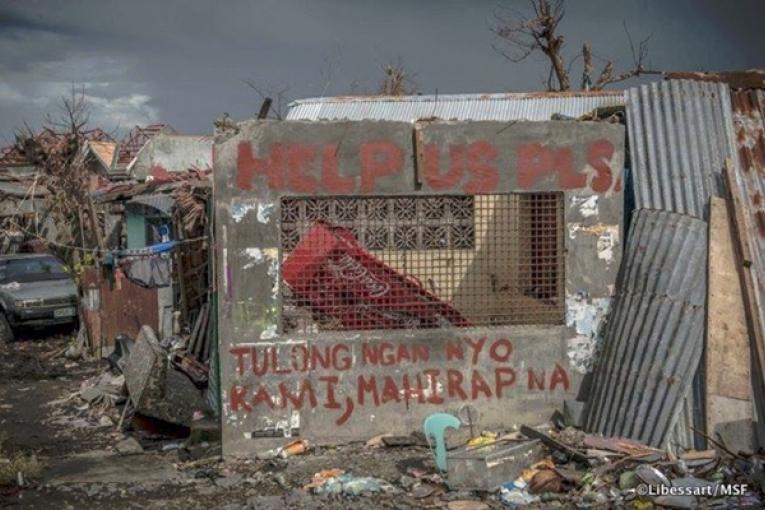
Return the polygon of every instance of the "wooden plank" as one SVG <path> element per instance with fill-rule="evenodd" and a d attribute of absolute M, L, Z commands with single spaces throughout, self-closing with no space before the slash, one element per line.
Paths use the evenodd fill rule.
<path fill-rule="evenodd" d="M 707 434 L 719 440 L 735 451 L 753 451 L 753 414 L 754 406 L 752 401 L 750 344 L 745 310 L 734 245 L 734 240 L 725 199 L 712 197 L 710 201 L 709 244 L 709 275 L 706 349 L 705 354 L 706 424 Z"/>
<path fill-rule="evenodd" d="M 755 394 L 765 394 L 765 351 L 765 333 L 761 328 L 759 322 L 751 264 L 752 260 L 750 238 L 751 230 L 747 223 L 740 192 L 735 181 L 734 171 L 731 164 L 727 161 L 724 173 L 727 190 L 729 195 L 728 208 L 728 214 L 733 220 L 733 236 L 735 243 L 737 262 L 748 331 L 750 340 L 751 352 L 755 357 L 760 376 L 752 379 Z"/>
<path fill-rule="evenodd" d="M 186 248 L 182 246 L 173 251 L 176 272 L 174 276 L 177 277 L 179 288 L 181 311 L 181 321 L 189 321 L 189 310 L 186 292 L 186 281 L 183 263 L 182 251 Z M 183 240 L 183 235 L 182 230 L 180 226 L 181 222 L 180 214 L 177 207 L 173 215 L 174 235 L 176 240 Z"/>
<path fill-rule="evenodd" d="M 525 425 L 521 425 L 520 432 L 530 439 L 537 439 L 547 446 L 564 453 L 574 460 L 587 466 L 590 466 L 590 462 L 586 455 L 575 449 L 565 444 L 560 442 L 548 435 L 538 430 Z"/>
<path fill-rule="evenodd" d="M 188 341 L 187 350 L 193 354 L 195 348 L 201 326 L 202 318 L 202 310 L 200 309 L 195 321 Z"/>

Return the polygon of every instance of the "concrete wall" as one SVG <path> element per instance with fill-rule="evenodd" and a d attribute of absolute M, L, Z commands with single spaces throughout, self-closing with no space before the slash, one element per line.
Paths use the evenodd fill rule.
<path fill-rule="evenodd" d="M 620 261 L 624 127 L 615 124 L 584 122 L 437 122 L 417 124 L 390 122 L 282 122 L 258 121 L 241 124 L 237 134 L 216 140 L 215 189 L 218 274 L 220 285 L 219 327 L 225 455 L 245 455 L 259 447 L 257 437 L 299 434 L 315 441 L 363 439 L 384 432 L 406 433 L 421 427 L 422 418 L 435 411 L 459 412 L 469 406 L 479 413 L 478 427 L 505 426 L 543 422 L 567 398 L 574 398 L 592 359 L 598 325 L 607 310 Z M 279 199 L 285 195 L 486 194 L 559 189 L 564 192 L 566 324 L 547 326 L 508 326 L 441 329 L 280 334 Z"/>
<path fill-rule="evenodd" d="M 212 167 L 212 153 L 213 139 L 209 136 L 199 136 L 164 134 L 159 134 L 151 139 L 139 152 L 128 170 L 135 178 L 144 178 L 151 174 L 152 169 L 159 167 L 168 172 L 184 172 L 190 169 L 208 169 Z"/>

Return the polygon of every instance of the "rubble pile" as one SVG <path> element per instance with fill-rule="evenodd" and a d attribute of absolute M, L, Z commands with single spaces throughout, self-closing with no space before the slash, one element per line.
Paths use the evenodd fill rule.
<path fill-rule="evenodd" d="M 692 509 L 704 504 L 716 508 L 761 508 L 765 472 L 762 458 L 756 455 L 715 450 L 690 450 L 675 454 L 625 438 L 610 438 L 586 433 L 573 427 L 559 428 L 523 428 L 524 432 L 486 432 L 449 451 L 447 472 L 440 473 L 427 447 L 422 446 L 421 435 L 412 435 L 407 447 L 389 446 L 375 440 L 364 446 L 348 446 L 374 454 L 381 465 L 388 462 L 390 454 L 415 453 L 421 460 L 420 467 L 409 466 L 398 478 L 362 476 L 341 466 L 318 470 L 299 488 L 316 497 L 346 500 L 360 497 L 377 498 L 395 498 L 403 507 L 454 508 L 661 508 Z M 472 485 L 477 485 L 492 470 L 518 470 L 518 477 L 484 489 L 462 487 L 456 460 L 463 448 L 474 453 L 474 458 L 491 457 L 491 451 L 512 449 L 538 442 L 543 444 L 538 461 L 507 455 L 474 470 Z M 321 447 L 301 452 L 302 459 L 279 455 L 283 449 L 278 448 L 259 455 L 258 469 L 258 473 L 274 469 L 289 471 L 292 463 L 303 462 L 313 456 L 318 462 L 329 457 Z M 295 487 L 277 474 L 271 477 L 284 489 L 293 491 Z M 244 503 L 239 508 L 255 508 Z"/>

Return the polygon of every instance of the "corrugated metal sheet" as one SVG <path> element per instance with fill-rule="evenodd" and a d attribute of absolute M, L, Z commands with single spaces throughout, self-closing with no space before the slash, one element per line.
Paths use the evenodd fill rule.
<path fill-rule="evenodd" d="M 626 91 L 628 131 L 637 208 L 668 210 L 706 219 L 709 196 L 722 196 L 722 171 L 726 159 L 735 157 L 729 91 L 727 84 L 684 80 L 671 80 L 634 87 Z"/>
<path fill-rule="evenodd" d="M 736 180 L 750 224 L 751 253 L 753 258 L 753 267 L 756 273 L 757 285 L 755 292 L 760 313 L 760 326 L 765 329 L 765 90 L 753 90 L 751 91 L 738 91 L 733 93 L 734 121 L 737 147 L 740 159 L 740 165 L 736 174 Z"/>
<path fill-rule="evenodd" d="M 669 436 L 666 441 L 667 449 L 674 453 L 678 453 L 682 451 L 695 448 L 693 429 L 690 428 L 697 425 L 695 421 L 696 416 L 693 395 L 693 388 L 691 388 L 689 394 L 682 399 L 670 430 Z M 699 430 L 703 430 L 703 423 L 700 428 L 696 427 Z"/>
<path fill-rule="evenodd" d="M 80 284 L 95 306 L 85 317 L 89 322 L 89 331 L 97 332 L 98 336 L 91 338 L 95 349 L 102 354 L 108 354 L 114 344 L 114 338 L 118 335 L 123 333 L 135 339 L 143 324 L 149 326 L 155 331 L 159 331 L 160 322 L 159 315 L 158 288 L 151 289 L 142 287 L 127 279 L 123 280 L 120 288 L 114 287 L 107 281 L 99 271 L 91 267 L 85 268 L 80 277 Z"/>
<path fill-rule="evenodd" d="M 634 213 L 625 253 L 617 283 L 617 291 L 604 336 L 604 347 L 596 369 L 585 422 L 587 430 L 610 436 L 630 437 L 654 446 L 664 446 L 669 438 L 671 428 L 683 408 L 683 398 L 687 397 L 703 351 L 705 321 L 707 248 L 707 226 L 705 222 L 689 216 L 663 211 L 639 210 Z"/>
<path fill-rule="evenodd" d="M 748 90 L 732 92 L 732 101 L 734 110 L 733 119 L 735 131 L 735 139 L 739 157 L 739 166 L 734 168 L 735 181 L 744 209 L 745 220 L 749 223 L 750 254 L 752 258 L 751 272 L 754 289 L 754 299 L 758 312 L 756 327 L 765 332 L 765 90 Z M 760 386 L 756 384 L 753 387 L 759 417 L 758 429 L 759 441 L 765 441 L 765 395 L 761 395 Z M 759 372 L 755 370 L 754 377 L 760 377 Z"/>
<path fill-rule="evenodd" d="M 444 120 L 493 120 L 497 121 L 514 120 L 525 120 L 536 121 L 549 120 L 555 113 L 570 117 L 579 117 L 597 108 L 624 106 L 624 96 L 618 92 L 575 92 L 571 93 L 530 93 L 397 96 L 358 96 L 303 99 L 290 103 L 286 120 L 369 120 L 414 121 L 433 117 Z"/>
<path fill-rule="evenodd" d="M 683 398 L 670 430 L 670 434 L 666 442 L 668 450 L 674 453 L 691 449 L 703 450 L 709 446 L 703 436 L 697 433 L 693 429 L 702 431 L 706 429 L 705 411 L 706 389 L 704 363 L 700 362 L 694 378 L 692 386 Z"/>

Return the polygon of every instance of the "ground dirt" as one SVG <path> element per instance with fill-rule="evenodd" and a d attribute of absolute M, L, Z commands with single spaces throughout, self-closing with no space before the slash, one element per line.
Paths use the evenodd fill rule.
<path fill-rule="evenodd" d="M 106 415 L 115 424 L 119 422 L 120 408 L 110 404 L 88 405 L 77 394 L 83 383 L 108 369 L 105 360 L 85 361 L 67 359 L 63 354 L 72 337 L 60 331 L 51 333 L 29 333 L 10 345 L 0 347 L 0 431 L 5 435 L 0 460 L 18 455 L 35 456 L 44 466 L 39 479 L 26 480 L 24 487 L 12 486 L 0 487 L 0 508 L 80 509 L 87 508 L 241 509 L 324 508 L 443 508 L 456 500 L 481 501 L 482 495 L 447 491 L 439 484 L 433 484 L 433 493 L 420 498 L 427 490 L 415 495 L 402 486 L 402 477 L 411 481 L 413 472 L 433 474 L 433 463 L 426 447 L 371 448 L 363 444 L 320 447 L 306 454 L 285 459 L 263 460 L 252 459 L 230 462 L 220 461 L 220 444 L 179 448 L 180 440 L 143 433 L 132 433 L 145 450 L 141 453 L 121 456 L 114 447 L 127 436 L 115 426 L 99 422 Z M 389 482 L 392 488 L 383 493 L 360 497 L 312 495 L 301 489 L 317 471 L 340 468 L 357 476 L 373 476 Z M 490 508 L 501 508 L 489 495 L 486 501 Z"/>

